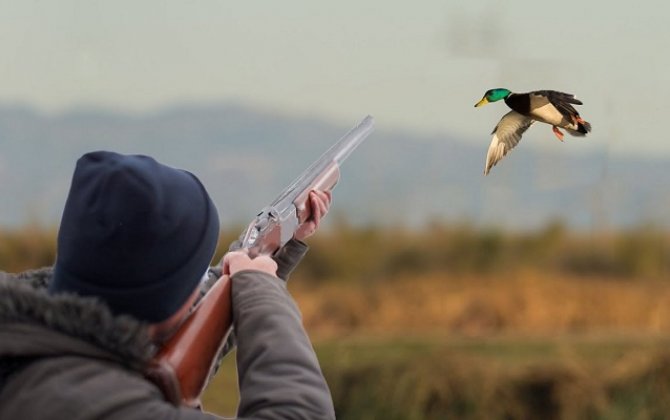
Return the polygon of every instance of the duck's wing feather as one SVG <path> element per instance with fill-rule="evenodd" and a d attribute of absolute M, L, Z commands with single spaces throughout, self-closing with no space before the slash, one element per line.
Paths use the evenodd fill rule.
<path fill-rule="evenodd" d="M 556 101 L 561 102 L 569 103 L 577 105 L 584 105 L 579 99 L 575 98 L 575 95 L 558 91 L 552 90 L 540 90 L 536 91 L 530 93 L 533 94 L 544 96 L 548 98 L 552 102 Z"/>
<path fill-rule="evenodd" d="M 572 122 L 574 116 L 578 116 L 579 114 L 571 104 L 578 105 L 584 104 L 572 94 L 551 90 L 541 90 L 530 93 L 531 95 L 535 95 L 543 97 L 555 107 L 568 121 Z"/>
<path fill-rule="evenodd" d="M 534 120 L 515 111 L 511 111 L 504 115 L 492 132 L 493 136 L 488 150 L 484 174 L 486 175 L 490 172 L 491 168 L 497 164 L 506 154 L 518 144 L 524 132 L 533 124 Z"/>

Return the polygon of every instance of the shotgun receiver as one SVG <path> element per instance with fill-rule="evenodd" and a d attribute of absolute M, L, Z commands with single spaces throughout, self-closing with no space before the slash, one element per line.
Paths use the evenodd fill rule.
<path fill-rule="evenodd" d="M 200 396 L 215 369 L 219 355 L 232 329 L 231 294 L 231 282 L 229 276 L 223 276 L 216 282 L 196 305 L 179 329 L 162 347 L 150 363 L 144 375 L 160 388 L 166 399 L 176 405 L 200 407 Z M 374 119 L 368 116 L 331 147 L 286 188 L 280 194 L 270 205 L 262 209 L 236 242 L 232 245 L 230 249 L 246 249 L 252 258 L 259 255 L 273 255 L 291 239 L 299 226 L 309 219 L 308 195 L 311 190 L 331 191 L 340 178 L 339 166 L 374 129 Z"/>

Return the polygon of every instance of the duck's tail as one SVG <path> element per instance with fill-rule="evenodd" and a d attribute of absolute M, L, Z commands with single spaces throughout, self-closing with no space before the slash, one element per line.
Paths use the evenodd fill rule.
<path fill-rule="evenodd" d="M 585 135 L 586 134 L 590 132 L 591 132 L 591 124 L 584 120 L 582 120 L 578 122 L 578 127 L 577 131 Z"/>
<path fill-rule="evenodd" d="M 585 135 L 590 132 L 591 132 L 591 124 L 583 119 L 577 114 L 574 118 L 574 122 L 577 126 L 577 129 L 573 131 L 580 134 L 574 134 L 582 136 Z"/>

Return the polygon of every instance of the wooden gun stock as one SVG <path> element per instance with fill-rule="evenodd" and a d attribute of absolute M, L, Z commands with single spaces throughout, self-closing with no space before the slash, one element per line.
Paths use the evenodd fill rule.
<path fill-rule="evenodd" d="M 164 345 L 151 362 L 145 375 L 160 388 L 166 399 L 176 405 L 184 405 L 196 408 L 200 408 L 200 398 L 216 362 L 217 357 L 223 346 L 231 329 L 232 319 L 231 296 L 231 282 L 229 276 L 223 276 L 215 283 L 197 305 L 175 334 Z"/>

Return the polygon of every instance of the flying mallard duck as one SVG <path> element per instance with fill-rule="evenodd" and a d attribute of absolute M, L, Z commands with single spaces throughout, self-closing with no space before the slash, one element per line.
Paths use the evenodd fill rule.
<path fill-rule="evenodd" d="M 591 131 L 591 125 L 581 118 L 579 114 L 571 104 L 582 105 L 582 102 L 575 98 L 574 95 L 551 90 L 543 90 L 517 94 L 503 88 L 487 90 L 485 96 L 474 106 L 477 107 L 504 99 L 511 111 L 504 115 L 492 132 L 493 137 L 488 150 L 484 174 L 487 175 L 492 167 L 517 145 L 525 131 L 536 121 L 552 125 L 552 129 L 557 138 L 562 141 L 564 136 L 559 127 L 564 129 L 573 136 L 584 136 Z"/>

